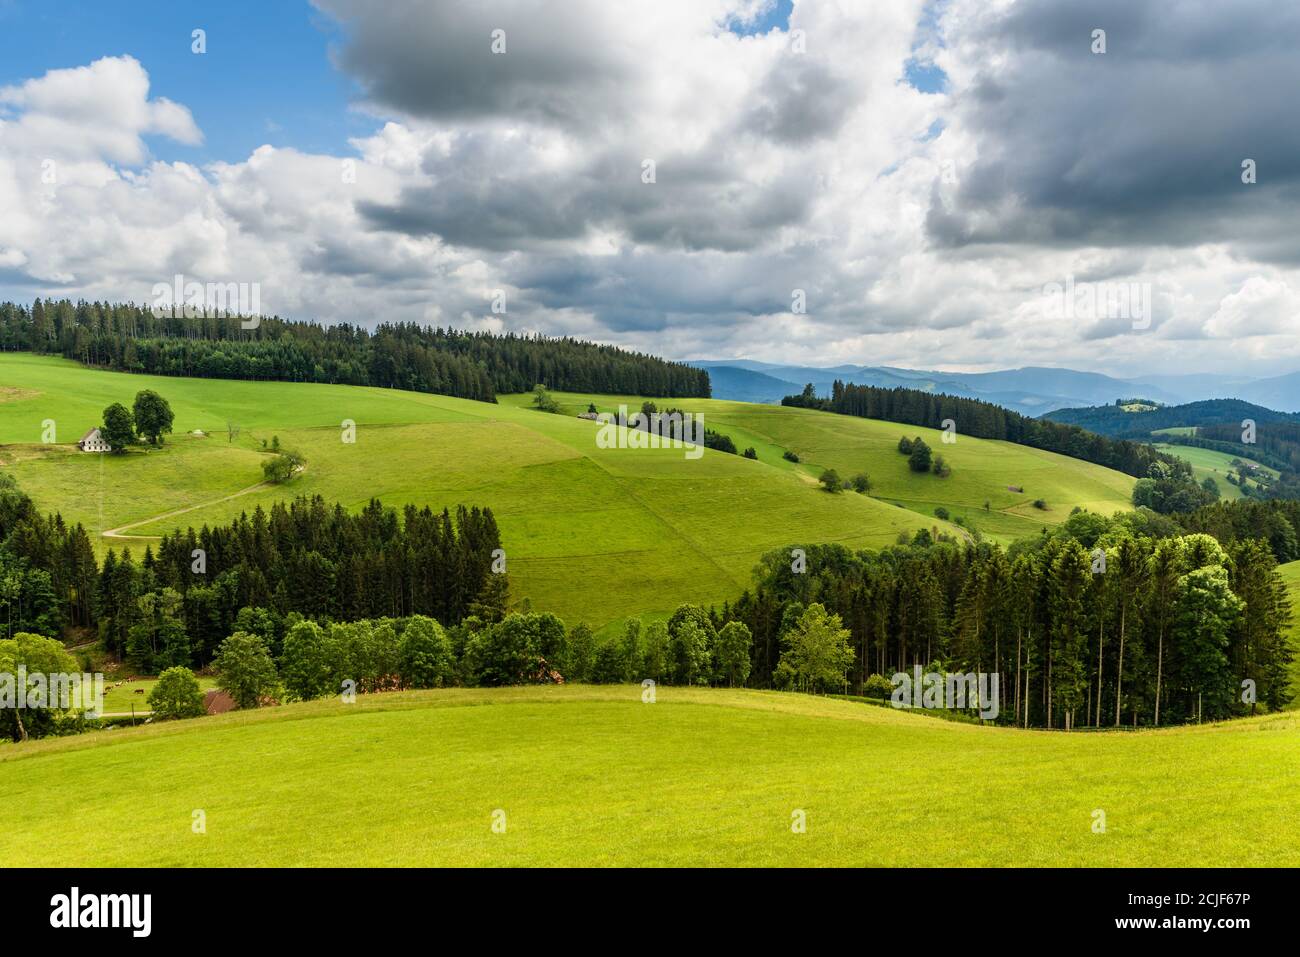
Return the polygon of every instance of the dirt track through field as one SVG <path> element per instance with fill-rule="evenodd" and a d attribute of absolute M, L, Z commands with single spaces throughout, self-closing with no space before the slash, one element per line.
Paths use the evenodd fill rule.
<path fill-rule="evenodd" d="M 262 481 L 232 494 L 146 518 L 101 533 L 102 538 L 117 540 L 153 540 L 162 537 L 154 535 L 128 535 L 124 533 L 131 529 L 228 501 L 272 485 L 270 481 Z M 305 467 L 297 469 L 296 476 L 305 471 Z"/>

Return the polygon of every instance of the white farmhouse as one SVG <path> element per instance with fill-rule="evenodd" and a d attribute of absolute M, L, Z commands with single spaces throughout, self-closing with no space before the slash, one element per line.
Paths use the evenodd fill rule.
<path fill-rule="evenodd" d="M 111 446 L 102 437 L 100 428 L 96 427 L 88 431 L 77 444 L 79 449 L 83 452 L 107 452 L 111 451 Z"/>

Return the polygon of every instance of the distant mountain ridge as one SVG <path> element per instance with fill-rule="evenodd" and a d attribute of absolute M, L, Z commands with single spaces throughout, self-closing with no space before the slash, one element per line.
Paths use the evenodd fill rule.
<path fill-rule="evenodd" d="M 1041 416 L 1059 409 L 1105 406 L 1120 398 L 1142 397 L 1170 406 L 1212 399 L 1237 399 L 1282 412 L 1300 412 L 1300 372 L 1265 378 L 1211 374 L 1155 375 L 1127 379 L 1065 368 L 1031 367 L 980 373 L 949 372 L 846 364 L 833 367 L 786 365 L 745 359 L 689 360 L 686 364 L 709 370 L 714 398 L 773 403 L 811 383 L 820 395 L 828 395 L 834 381 L 887 388 L 901 387 L 983 400 L 1032 416 Z"/>
<path fill-rule="evenodd" d="M 1237 428 L 1247 418 L 1259 424 L 1300 421 L 1300 415 L 1280 412 L 1239 399 L 1214 399 L 1158 408 L 1148 411 L 1128 411 L 1113 403 L 1103 406 L 1054 410 L 1041 418 L 1061 423 L 1076 425 L 1095 433 L 1112 437 L 1141 438 L 1157 430 L 1215 425 L 1232 425 Z"/>

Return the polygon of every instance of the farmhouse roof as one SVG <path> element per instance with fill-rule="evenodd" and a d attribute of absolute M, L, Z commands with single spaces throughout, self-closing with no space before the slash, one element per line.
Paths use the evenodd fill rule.
<path fill-rule="evenodd" d="M 204 703 L 206 713 L 210 715 L 228 712 L 235 708 L 235 703 L 233 699 L 227 692 L 217 689 L 213 689 L 205 692 Z"/>

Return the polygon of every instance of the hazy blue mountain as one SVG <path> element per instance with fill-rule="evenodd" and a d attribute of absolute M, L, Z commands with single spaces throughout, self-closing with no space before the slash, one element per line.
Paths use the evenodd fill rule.
<path fill-rule="evenodd" d="M 1137 385 L 1150 385 L 1178 397 L 1179 401 L 1186 403 L 1216 398 L 1226 398 L 1241 397 L 1242 387 L 1254 381 L 1253 377 L 1236 375 L 1197 374 L 1185 375 L 1155 375 L 1143 376 L 1130 380 Z"/>
<path fill-rule="evenodd" d="M 1281 411 L 1300 411 L 1300 372 L 1266 379 L 1214 374 L 1154 375 L 1126 379 L 1093 372 L 1048 367 L 1034 367 L 979 373 L 952 372 L 844 364 L 825 368 L 736 359 L 699 360 L 691 364 L 711 370 L 715 397 L 778 403 L 783 396 L 800 391 L 810 381 L 819 394 L 829 394 L 834 380 L 885 388 L 904 387 L 992 402 L 1035 417 L 1059 409 L 1107 405 L 1120 398 L 1147 398 L 1169 406 L 1217 398 L 1238 398 Z"/>
<path fill-rule="evenodd" d="M 1283 411 L 1294 412 L 1300 411 L 1300 373 L 1291 373 L 1286 375 L 1258 380 L 1240 388 L 1237 394 L 1248 401 Z"/>
<path fill-rule="evenodd" d="M 710 366 L 708 369 L 714 398 L 760 403 L 779 403 L 784 396 L 800 392 L 804 386 L 760 372 L 741 367 L 725 366 Z"/>

